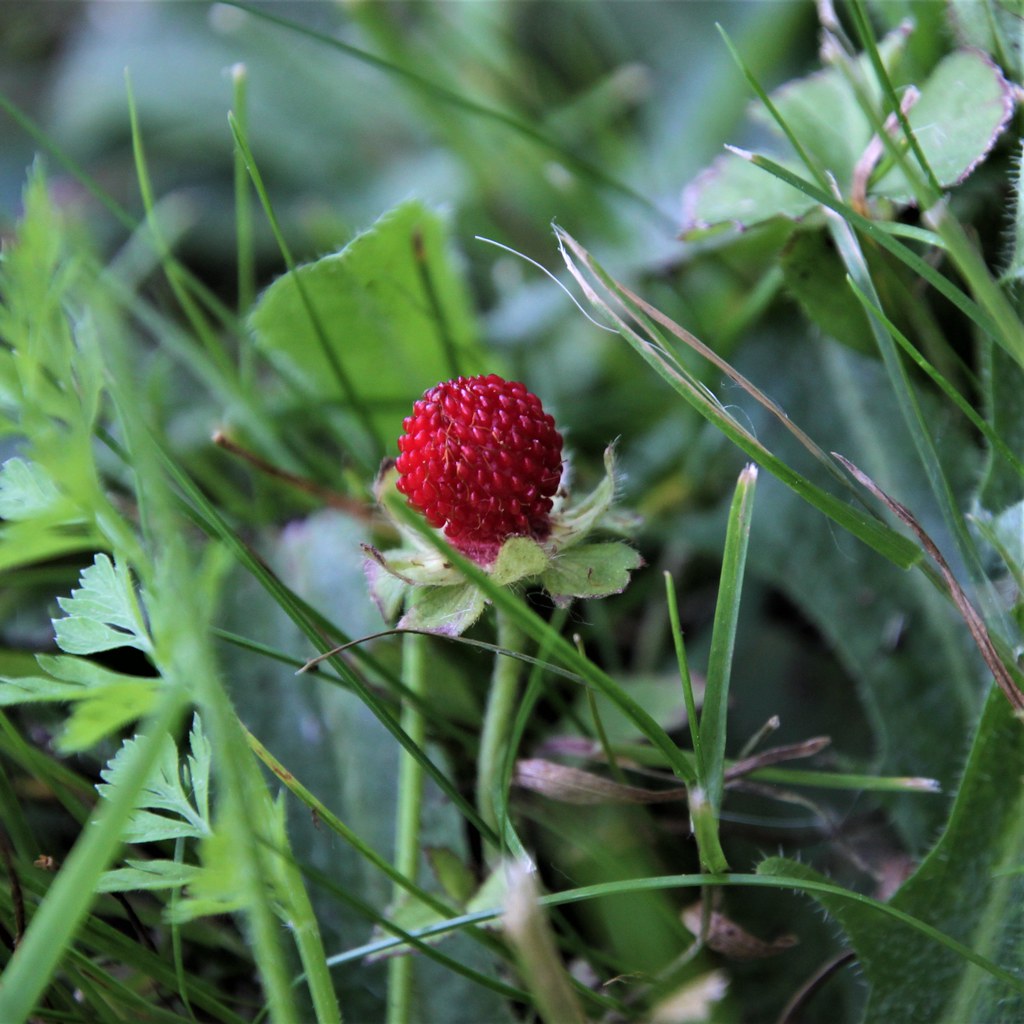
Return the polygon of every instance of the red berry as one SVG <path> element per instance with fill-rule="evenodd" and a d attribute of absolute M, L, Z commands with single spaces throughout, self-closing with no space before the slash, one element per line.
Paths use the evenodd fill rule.
<path fill-rule="evenodd" d="M 549 534 L 552 499 L 561 478 L 562 439 L 551 416 L 544 412 L 540 400 L 522 385 L 491 374 L 442 382 L 427 391 L 414 405 L 412 414 L 403 421 L 404 434 L 399 440 L 397 489 L 407 497 L 409 505 L 421 511 L 433 526 L 440 528 L 455 547 L 485 565 L 494 559 L 503 541 L 512 536 L 528 536 L 541 541 Z"/>

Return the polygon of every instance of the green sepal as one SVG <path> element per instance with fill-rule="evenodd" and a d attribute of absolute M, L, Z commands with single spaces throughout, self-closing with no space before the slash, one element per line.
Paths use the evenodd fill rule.
<path fill-rule="evenodd" d="M 538 576 L 544 572 L 549 563 L 550 557 L 540 544 L 527 537 L 512 537 L 504 542 L 492 567 L 489 571 L 494 582 L 502 586 L 508 586 L 525 579 Z"/>
<path fill-rule="evenodd" d="M 554 549 L 563 550 L 574 545 L 583 539 L 600 524 L 614 501 L 616 488 L 614 446 L 609 444 L 604 453 L 605 476 L 595 489 L 585 498 L 572 508 L 565 511 L 556 508 L 552 515 L 552 526 L 549 543 Z"/>
<path fill-rule="evenodd" d="M 425 588 L 418 592 L 412 606 L 398 622 L 398 629 L 422 630 L 449 636 L 459 636 L 475 622 L 483 612 L 486 602 L 482 593 L 474 584 L 464 583 L 453 586 L 440 586 Z"/>
<path fill-rule="evenodd" d="M 645 562 L 638 552 L 622 541 L 581 545 L 558 555 L 551 561 L 550 566 L 540 577 L 540 581 L 557 605 L 566 606 L 574 598 L 600 598 L 623 592 L 629 582 L 631 572 L 641 567 Z"/>

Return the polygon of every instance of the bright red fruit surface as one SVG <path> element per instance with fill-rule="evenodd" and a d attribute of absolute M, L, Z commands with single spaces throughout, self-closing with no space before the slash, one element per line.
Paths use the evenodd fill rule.
<path fill-rule="evenodd" d="M 412 414 L 403 421 L 404 435 L 398 440 L 398 490 L 436 527 L 441 528 L 454 546 L 481 563 L 492 562 L 502 542 L 512 536 L 528 536 L 542 541 L 550 531 L 549 516 L 562 471 L 562 439 L 538 398 L 521 385 L 493 374 L 445 381 L 428 390 L 414 405 Z"/>

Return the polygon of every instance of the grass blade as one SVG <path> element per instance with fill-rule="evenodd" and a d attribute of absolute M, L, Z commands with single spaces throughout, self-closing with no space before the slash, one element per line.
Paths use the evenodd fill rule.
<path fill-rule="evenodd" d="M 700 732 L 707 782 L 707 797 L 712 811 L 717 815 L 720 810 L 724 788 L 726 733 L 730 676 L 740 604 L 743 578 L 757 478 L 757 468 L 749 464 L 740 474 L 730 510 L 711 643 L 704 700 L 700 720 Z"/>
<path fill-rule="evenodd" d="M 585 250 L 568 234 L 556 228 L 556 235 L 569 269 L 593 304 L 612 318 L 624 338 L 659 375 L 706 419 L 710 421 L 755 462 L 764 467 L 808 502 L 873 549 L 902 568 L 908 568 L 921 559 L 921 550 L 877 519 L 843 502 L 814 484 L 776 456 L 735 419 L 703 385 L 695 381 L 666 349 L 664 341 L 649 315 L 658 312 L 608 276 Z M 769 399 L 768 409 L 789 429 L 799 431 Z M 638 324 L 645 336 L 634 329 L 625 317 Z M 678 337 L 689 333 L 673 324 Z M 673 323 L 658 313 L 660 323 Z M 757 392 L 755 387 L 746 382 L 748 391 Z M 821 451 L 808 437 L 812 450 Z M 730 367 L 730 376 L 740 377 Z M 570 249 L 579 264 L 567 253 Z M 590 276 L 584 274 L 581 264 Z"/>

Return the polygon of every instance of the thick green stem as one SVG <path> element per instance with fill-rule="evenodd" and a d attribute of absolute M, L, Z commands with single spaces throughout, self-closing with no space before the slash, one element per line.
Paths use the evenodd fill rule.
<path fill-rule="evenodd" d="M 477 805 L 480 816 L 500 837 L 503 832 L 498 816 L 499 795 L 497 791 L 503 776 L 503 767 L 508 748 L 508 742 L 513 722 L 517 697 L 521 663 L 518 659 L 499 654 L 495 659 L 489 696 L 483 726 L 477 776 Z M 524 637 L 517 624 L 503 610 L 497 609 L 497 646 L 516 653 L 521 649 Z"/>
<path fill-rule="evenodd" d="M 407 752 L 402 750 L 399 765 L 395 852 L 395 869 L 414 884 L 417 878 L 420 856 L 420 820 L 424 780 L 423 767 Z M 390 959 L 388 977 L 387 1024 L 409 1024 L 413 1003 L 413 975 L 414 959 L 410 954 Z M 422 695 L 425 683 L 425 636 L 408 632 L 403 638 L 403 657 L 402 680 L 413 694 Z M 403 705 L 401 727 L 418 747 L 422 747 L 425 740 L 425 720 L 415 703 L 408 702 Z M 396 885 L 394 889 L 394 904 L 408 897 L 403 887 Z"/>

